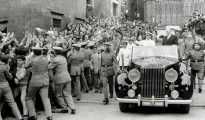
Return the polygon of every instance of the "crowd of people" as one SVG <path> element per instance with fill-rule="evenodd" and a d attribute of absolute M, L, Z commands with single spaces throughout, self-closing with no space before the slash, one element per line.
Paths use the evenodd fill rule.
<path fill-rule="evenodd" d="M 199 58 L 201 62 L 204 55 L 200 50 L 200 58 L 195 55 L 194 52 L 189 52 L 194 49 L 192 46 L 202 45 L 203 42 L 202 37 L 196 36 L 193 37 L 193 33 L 188 26 L 182 31 L 176 31 L 173 29 L 167 29 L 167 36 L 160 35 L 162 36 L 157 37 L 156 25 L 141 21 L 130 21 L 123 18 L 104 18 L 90 17 L 83 22 L 68 24 L 66 29 L 60 32 L 51 27 L 49 30 L 44 30 L 40 28 L 35 28 L 34 32 L 26 31 L 23 40 L 17 40 L 14 33 L 0 33 L 0 50 L 1 48 L 0 58 L 0 114 L 7 114 L 3 112 L 9 109 L 4 102 L 10 107 L 14 115 L 17 119 L 21 120 L 28 116 L 28 120 L 37 120 L 36 106 L 39 109 L 36 105 L 40 97 L 44 107 L 46 116 L 48 120 L 52 120 L 52 112 L 70 113 L 74 115 L 76 111 L 73 98 L 76 97 L 77 101 L 81 101 L 81 94 L 85 94 L 94 90 L 95 93 L 104 93 L 104 97 L 103 104 L 109 104 L 109 98 L 113 98 L 113 89 L 114 76 L 123 67 L 128 69 L 131 58 L 131 50 L 133 46 L 177 45 L 178 45 L 181 57 L 185 60 L 191 59 L 192 62 Z M 201 67 L 196 69 L 193 67 L 194 62 L 191 67 L 193 74 L 204 71 Z M 202 90 L 202 78 L 205 76 L 200 74 L 199 91 L 200 93 Z M 201 41 L 196 43 L 196 40 Z M 20 102 L 17 102 L 20 97 Z M 0 115 L 0 120 L 2 119 Z"/>

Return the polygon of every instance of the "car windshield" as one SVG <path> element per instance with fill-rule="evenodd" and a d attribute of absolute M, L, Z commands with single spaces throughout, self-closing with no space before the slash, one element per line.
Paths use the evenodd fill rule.
<path fill-rule="evenodd" d="M 132 59 L 146 57 L 166 57 L 171 58 L 178 59 L 178 50 L 176 45 L 172 45 L 174 46 L 141 46 L 133 47 L 132 50 Z"/>

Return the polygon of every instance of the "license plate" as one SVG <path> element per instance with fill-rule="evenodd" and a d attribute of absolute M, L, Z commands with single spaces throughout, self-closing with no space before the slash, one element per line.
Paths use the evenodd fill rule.
<path fill-rule="evenodd" d="M 164 102 L 154 102 L 154 106 L 159 107 L 164 107 Z M 151 102 L 142 102 L 142 106 L 153 106 Z"/>

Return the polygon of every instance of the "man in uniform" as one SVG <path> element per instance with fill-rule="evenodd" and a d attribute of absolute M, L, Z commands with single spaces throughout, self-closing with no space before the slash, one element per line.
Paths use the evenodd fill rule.
<path fill-rule="evenodd" d="M 52 114 L 50 100 L 48 96 L 49 83 L 48 70 L 48 62 L 49 64 L 48 58 L 42 55 L 42 48 L 36 47 L 33 48 L 34 57 L 27 63 L 26 62 L 25 68 L 30 68 L 32 73 L 32 76 L 30 81 L 26 98 L 26 101 L 29 113 L 29 120 L 37 120 L 37 115 L 33 99 L 37 98 L 36 97 L 36 92 L 37 94 L 38 90 L 41 97 L 45 111 L 46 116 L 48 120 L 52 120 Z"/>
<path fill-rule="evenodd" d="M 57 100 L 57 101 L 59 104 L 63 109 L 64 110 L 68 111 L 67 108 L 68 107 L 70 107 L 71 111 L 71 114 L 75 114 L 75 108 L 73 100 L 71 93 L 71 78 L 69 73 L 68 72 L 67 66 L 67 62 L 66 58 L 62 55 L 63 48 L 59 47 L 53 47 L 55 56 L 54 60 L 51 61 L 48 67 L 50 71 L 54 71 L 54 78 L 53 76 L 51 77 L 54 81 L 55 85 L 55 93 Z"/>
<path fill-rule="evenodd" d="M 81 65 L 83 62 L 84 58 L 84 54 L 81 52 L 80 51 L 80 47 L 82 47 L 78 44 L 74 44 L 73 46 L 74 48 L 73 53 L 72 51 L 68 57 L 68 62 L 69 62 L 71 67 L 70 68 L 70 74 L 72 78 L 74 85 L 74 91 L 76 95 L 78 102 L 81 98 L 81 92 L 80 79 L 82 68 L 81 70 Z"/>
<path fill-rule="evenodd" d="M 87 43 L 85 42 L 81 43 L 82 47 L 81 45 L 81 50 L 80 51 L 84 54 L 84 58 L 83 65 L 84 69 L 82 70 L 84 70 L 84 74 L 88 85 L 89 89 L 92 90 L 92 83 L 91 76 L 90 65 L 90 61 L 92 53 L 90 50 L 86 49 L 86 47 Z"/>
<path fill-rule="evenodd" d="M 108 97 L 108 91 L 107 84 L 109 84 L 109 88 L 110 98 L 113 98 L 113 78 L 115 74 L 113 63 L 117 64 L 117 61 L 114 53 L 111 52 L 110 48 L 110 44 L 108 43 L 104 43 L 105 50 L 106 51 L 102 52 L 101 59 L 101 76 L 103 83 L 103 88 L 104 98 L 103 102 L 106 104 L 110 103 L 109 102 Z"/>
<path fill-rule="evenodd" d="M 89 79 L 86 78 L 88 75 L 85 76 L 85 74 L 84 69 L 85 71 L 84 65 L 84 61 L 86 60 L 82 60 L 81 65 L 80 63 L 81 74 L 80 75 L 81 77 L 80 82 L 81 80 L 82 90 L 84 90 L 87 94 L 89 91 L 88 84 L 87 80 Z M 85 54 L 87 53 L 87 49 L 86 51 L 85 47 L 87 43 L 85 42 L 81 42 L 83 43 L 79 43 L 78 46 L 82 47 L 80 50 L 81 53 L 83 53 L 85 59 Z"/>
<path fill-rule="evenodd" d="M 192 78 L 192 82 L 194 82 L 197 74 L 198 80 L 198 88 L 199 86 L 198 90 L 200 94 L 202 92 L 202 88 L 204 76 L 204 66 L 205 66 L 204 62 L 205 54 L 203 50 L 201 50 L 201 44 L 199 43 L 194 43 L 193 46 L 193 50 L 190 50 L 183 59 L 183 60 L 187 60 L 190 59 L 190 63 Z"/>
<path fill-rule="evenodd" d="M 18 120 L 23 120 L 19 110 L 13 96 L 11 89 L 7 80 L 12 80 L 13 76 L 9 73 L 9 67 L 6 63 L 8 62 L 9 57 L 5 55 L 0 55 L 0 60 L 1 58 L 0 63 L 0 114 L 1 112 L 4 101 L 8 103 L 8 104 L 11 108 L 13 113 Z M 0 120 L 2 120 L 1 113 L 0 115 Z"/>

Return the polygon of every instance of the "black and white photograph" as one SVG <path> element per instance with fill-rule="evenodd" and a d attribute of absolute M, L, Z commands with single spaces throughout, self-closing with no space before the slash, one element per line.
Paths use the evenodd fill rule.
<path fill-rule="evenodd" d="M 205 0 L 0 0 L 0 120 L 205 120 L 205 28 Z"/>

